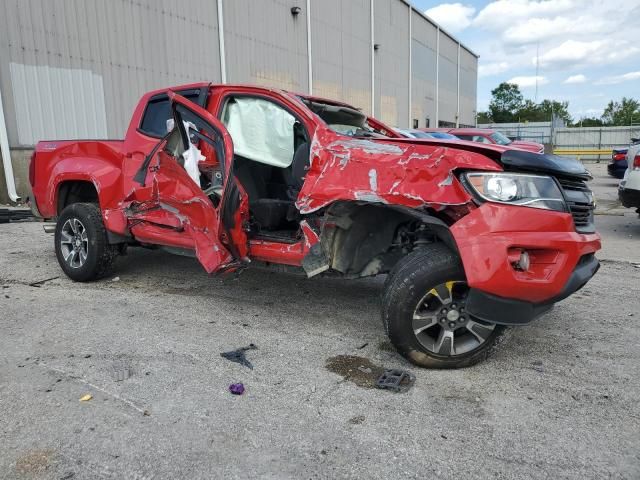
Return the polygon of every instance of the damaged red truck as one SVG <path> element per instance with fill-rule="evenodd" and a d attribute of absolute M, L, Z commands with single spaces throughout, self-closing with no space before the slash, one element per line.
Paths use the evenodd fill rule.
<path fill-rule="evenodd" d="M 591 178 L 580 162 L 570 159 L 463 141 L 405 139 L 380 122 L 344 103 L 267 88 L 200 83 L 150 92 L 141 98 L 123 141 L 43 141 L 38 144 L 30 165 L 31 205 L 37 216 L 56 220 L 55 251 L 61 267 L 72 280 L 87 281 L 103 277 L 128 246 L 149 246 L 195 256 L 208 273 L 238 271 L 253 261 L 301 267 L 309 277 L 323 272 L 352 279 L 388 273 L 382 299 L 382 317 L 385 330 L 400 353 L 419 366 L 445 368 L 469 366 L 487 357 L 508 326 L 526 324 L 583 286 L 597 272 L 600 238 L 594 229 L 593 196 L 585 182 Z M 189 174 L 186 162 L 196 154 L 196 176 Z"/>

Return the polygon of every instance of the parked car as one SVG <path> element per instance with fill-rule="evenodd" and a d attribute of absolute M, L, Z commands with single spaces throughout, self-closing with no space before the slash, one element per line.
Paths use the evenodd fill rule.
<path fill-rule="evenodd" d="M 623 178 L 628 165 L 626 157 L 629 147 L 616 147 L 612 151 L 611 159 L 607 166 L 608 174 L 613 177 L 619 179 Z"/>
<path fill-rule="evenodd" d="M 461 139 L 476 142 L 490 144 L 496 144 L 538 153 L 544 153 L 544 145 L 536 142 L 517 140 L 513 141 L 499 131 L 491 129 L 477 128 L 456 128 L 450 129 L 446 132 L 452 134 Z"/>
<path fill-rule="evenodd" d="M 628 208 L 635 208 L 640 215 L 640 139 L 632 139 L 632 144 L 628 149 L 626 156 L 627 163 L 628 165 L 623 178 L 620 183 L 618 192 L 621 203 Z"/>
<path fill-rule="evenodd" d="M 458 137 L 445 132 L 428 132 L 418 129 L 395 129 L 395 131 L 399 133 L 406 138 L 429 139 L 459 140 Z"/>
<path fill-rule="evenodd" d="M 56 220 L 54 247 L 61 269 L 74 281 L 90 281 L 106 276 L 118 255 L 133 246 L 152 246 L 196 258 L 208 273 L 236 272 L 257 262 L 297 267 L 310 278 L 324 272 L 350 279 L 388 273 L 382 300 L 382 318 L 385 330 L 400 353 L 419 366 L 444 368 L 463 367 L 483 360 L 499 342 L 507 326 L 526 324 L 583 286 L 600 267 L 594 253 L 602 247 L 593 222 L 594 199 L 586 183 L 591 175 L 575 160 L 536 154 L 500 146 L 441 140 L 421 141 L 400 137 L 394 130 L 345 103 L 268 88 L 200 83 L 145 93 L 136 107 L 124 140 L 39 141 L 30 165 L 31 203 L 35 215 Z M 282 292 L 282 303 L 291 292 Z"/>

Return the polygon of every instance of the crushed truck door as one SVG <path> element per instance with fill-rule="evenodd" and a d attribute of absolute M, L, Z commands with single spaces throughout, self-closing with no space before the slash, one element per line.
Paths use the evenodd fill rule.
<path fill-rule="evenodd" d="M 174 127 L 158 144 L 145 160 L 134 178 L 139 186 L 135 190 L 127 214 L 130 232 L 139 242 L 195 251 L 196 256 L 208 273 L 236 268 L 246 259 L 247 243 L 246 235 L 242 229 L 242 213 L 246 206 L 246 195 L 232 177 L 233 146 L 231 138 L 223 125 L 205 110 L 179 95 L 169 92 L 171 101 Z M 218 177 L 222 176 L 218 186 L 213 186 L 204 191 L 185 168 L 187 157 L 195 145 L 201 146 L 195 151 L 203 154 L 205 164 L 217 166 Z"/>

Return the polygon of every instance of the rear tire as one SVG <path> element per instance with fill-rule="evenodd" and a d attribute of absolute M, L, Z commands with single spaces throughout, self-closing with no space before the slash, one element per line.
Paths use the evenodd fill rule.
<path fill-rule="evenodd" d="M 57 221 L 54 239 L 56 256 L 62 269 L 68 277 L 75 281 L 84 282 L 100 279 L 111 272 L 114 261 L 117 256 L 117 248 L 109 244 L 100 209 L 95 203 L 75 203 L 65 207 Z"/>
<path fill-rule="evenodd" d="M 418 366 L 430 368 L 460 368 L 473 365 L 487 358 L 502 340 L 506 330 L 504 326 L 484 323 L 468 315 L 464 308 L 468 288 L 462 266 L 458 257 L 443 244 L 435 244 L 411 253 L 399 261 L 387 278 L 382 300 L 382 318 L 387 334 L 399 353 Z"/>

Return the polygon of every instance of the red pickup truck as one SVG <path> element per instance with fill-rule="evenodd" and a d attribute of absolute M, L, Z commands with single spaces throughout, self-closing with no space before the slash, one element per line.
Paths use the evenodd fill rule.
<path fill-rule="evenodd" d="M 594 255 L 601 245 L 593 223 L 594 198 L 585 182 L 591 178 L 580 162 L 570 159 L 475 143 L 400 138 L 393 129 L 341 102 L 266 88 L 201 83 L 150 92 L 143 96 L 135 110 L 124 141 L 43 141 L 38 144 L 30 165 L 31 205 L 37 216 L 57 220 L 54 248 L 62 270 L 75 281 L 90 281 L 104 276 L 128 246 L 152 246 L 196 257 L 208 273 L 236 271 L 258 261 L 300 267 L 309 277 L 325 272 L 351 279 L 388 273 L 382 300 L 382 323 L 397 349 L 415 364 L 428 367 L 464 367 L 485 359 L 508 326 L 525 324 L 583 286 L 600 267 Z"/>

